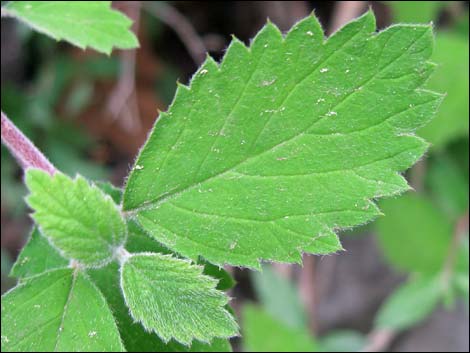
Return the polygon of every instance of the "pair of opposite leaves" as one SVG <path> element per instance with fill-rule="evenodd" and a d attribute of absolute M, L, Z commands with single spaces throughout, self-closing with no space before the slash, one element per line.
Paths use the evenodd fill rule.
<path fill-rule="evenodd" d="M 220 66 L 209 57 L 192 79 L 190 87 L 180 85 L 169 111 L 161 115 L 133 168 L 124 191 L 122 213 L 138 222 L 147 233 L 179 255 L 194 260 L 200 256 L 217 265 L 227 264 L 259 268 L 260 260 L 300 262 L 302 252 L 325 254 L 342 249 L 334 230 L 366 223 L 381 213 L 371 199 L 407 191 L 409 187 L 400 173 L 417 161 L 428 147 L 425 141 L 413 135 L 414 131 L 431 119 L 443 96 L 421 89 L 434 67 L 428 60 L 432 50 L 432 29 L 428 26 L 396 25 L 376 34 L 374 15 L 369 13 L 350 23 L 325 41 L 321 28 L 313 15 L 296 24 L 285 37 L 270 22 L 259 32 L 249 48 L 234 38 Z M 35 220 L 52 243 L 67 256 L 92 265 L 102 264 L 113 258 L 114 249 L 125 244 L 126 226 L 120 215 L 109 211 L 114 205 L 98 208 L 93 206 L 94 198 L 77 200 L 64 188 L 59 191 L 54 181 L 65 177 L 51 178 L 39 172 L 30 172 L 28 184 L 32 192 L 29 201 L 35 212 Z M 226 301 L 220 299 L 215 306 L 207 303 L 219 296 L 216 291 L 195 292 L 179 282 L 179 276 L 189 272 L 195 283 L 204 280 L 202 274 L 186 263 L 188 268 L 168 278 L 174 290 L 176 302 L 185 303 L 192 297 L 200 304 L 181 308 L 167 317 L 169 305 L 138 294 L 134 303 L 125 297 L 134 317 L 166 340 L 173 338 L 187 344 L 194 337 L 203 340 L 235 334 L 235 328 L 228 323 L 222 333 L 209 333 L 217 319 L 228 313 L 222 308 Z M 178 258 L 159 259 L 138 267 L 150 278 L 160 274 L 148 269 Z M 79 188 L 90 188 L 87 182 L 79 178 L 70 182 Z M 62 229 L 64 219 L 71 219 L 71 231 Z M 169 331 L 165 319 L 176 322 L 175 331 Z M 213 317 L 204 317 L 205 309 L 215 308 Z M 53 210 L 47 198 L 60 200 Z M 95 230 L 83 232 L 81 222 Z M 69 214 L 61 212 L 61 208 L 74 211 Z M 152 308 L 150 315 L 144 311 Z"/>

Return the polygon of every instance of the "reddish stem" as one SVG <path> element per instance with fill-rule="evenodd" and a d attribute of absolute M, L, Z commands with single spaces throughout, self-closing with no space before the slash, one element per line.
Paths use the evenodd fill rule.
<path fill-rule="evenodd" d="M 16 127 L 2 111 L 1 114 L 1 140 L 25 171 L 30 168 L 35 168 L 40 169 L 52 175 L 56 172 L 56 168 L 51 163 L 17 127 Z"/>

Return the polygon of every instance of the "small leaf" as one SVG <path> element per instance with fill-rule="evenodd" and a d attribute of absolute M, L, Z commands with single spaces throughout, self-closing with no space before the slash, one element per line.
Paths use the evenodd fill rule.
<path fill-rule="evenodd" d="M 291 327 L 306 327 L 307 323 L 306 310 L 303 306 L 298 292 L 296 287 L 287 279 L 274 272 L 272 268 L 267 266 L 263 266 L 263 272 L 253 272 L 254 285 L 257 295 L 265 310 L 272 316 L 281 322 Z"/>
<path fill-rule="evenodd" d="M 386 258 L 393 266 L 402 271 L 417 272 L 433 274 L 441 270 L 448 252 L 453 233 L 453 226 L 446 216 L 427 199 L 416 194 L 409 194 L 397 199 L 385 200 L 380 204 L 387 216 L 380 219 L 376 222 L 377 227 L 379 244 Z"/>
<path fill-rule="evenodd" d="M 440 282 L 439 276 L 429 276 L 411 280 L 400 287 L 388 298 L 381 308 L 377 316 L 376 325 L 380 328 L 384 328 L 396 330 L 403 330 L 415 325 L 424 319 L 433 312 L 439 301 L 442 297 L 443 293 Z"/>
<path fill-rule="evenodd" d="M 396 25 L 376 34 L 374 14 L 369 13 L 348 24 L 326 40 L 317 19 L 312 15 L 298 23 L 285 36 L 270 22 L 256 35 L 249 49 L 237 39 L 233 39 L 220 65 L 208 58 L 194 76 L 189 87 L 180 85 L 169 111 L 161 114 L 128 179 L 123 200 L 123 210 L 138 221 L 147 232 L 173 251 L 196 261 L 200 256 L 217 265 L 227 264 L 259 268 L 260 260 L 301 263 L 301 252 L 324 254 L 342 250 L 335 231 L 369 222 L 381 214 L 372 199 L 404 192 L 410 188 L 400 173 L 415 163 L 427 149 L 427 143 L 413 135 L 414 131 L 431 119 L 442 99 L 442 95 L 421 89 L 435 66 L 428 61 L 432 51 L 433 37 L 431 27 L 422 25 Z"/>
<path fill-rule="evenodd" d="M 292 328 L 273 317 L 260 308 L 253 305 L 245 305 L 243 309 L 243 339 L 245 351 L 252 352 L 313 352 L 317 351 L 317 345 L 313 337 L 309 333 L 307 328 Z"/>
<path fill-rule="evenodd" d="M 109 196 L 104 194 L 96 186 L 90 185 L 83 177 L 78 176 L 73 180 L 58 172 L 52 177 L 43 171 L 35 170 L 29 170 L 26 175 L 26 183 L 31 192 L 27 199 L 28 203 L 34 210 L 33 217 L 42 233 L 49 238 L 52 244 L 58 248 L 65 257 L 74 259 L 84 264 L 94 266 L 103 264 L 112 259 L 115 249 L 124 243 L 126 236 L 126 225 L 120 214 L 119 210 Z"/>
<path fill-rule="evenodd" d="M 11 271 L 11 275 L 20 279 L 22 279 L 37 275 L 50 270 L 67 267 L 69 262 L 61 256 L 57 250 L 50 245 L 46 238 L 41 235 L 36 227 L 34 227 L 29 240 L 20 253 Z"/>
<path fill-rule="evenodd" d="M 103 293 L 115 317 L 124 345 L 129 352 L 231 352 L 231 346 L 227 339 L 214 338 L 210 344 L 204 343 L 194 340 L 189 348 L 173 340 L 165 344 L 154 332 L 146 331 L 140 323 L 136 323 L 131 316 L 123 298 L 120 286 L 120 275 L 118 263 L 112 262 L 105 267 L 97 269 L 89 269 L 88 273 L 94 282 Z M 132 240 L 132 232 L 128 235 Z"/>
<path fill-rule="evenodd" d="M 216 290 L 217 280 L 202 274 L 202 267 L 194 265 L 186 261 L 175 258 L 170 255 L 143 253 L 132 255 L 124 262 L 121 272 L 121 281 L 126 303 L 132 316 L 143 325 L 145 329 L 155 332 L 165 343 L 172 339 L 189 346 L 194 338 L 207 343 L 215 337 L 225 338 L 237 335 L 237 326 L 233 318 L 224 308 L 228 301 L 227 297 L 223 293 Z"/>
<path fill-rule="evenodd" d="M 124 351 L 115 322 L 103 296 L 93 284 L 81 272 L 75 272 L 71 269 L 61 269 L 48 272 L 32 278 L 13 289 L 2 297 L 2 326 L 1 351 Z"/>
<path fill-rule="evenodd" d="M 129 29 L 132 21 L 123 14 L 110 8 L 111 1 L 10 1 L 4 8 L 8 15 L 16 17 L 39 32 L 43 33 L 57 40 L 65 40 L 83 49 L 90 47 L 100 52 L 111 54 L 112 48 L 129 49 L 138 47 L 137 37 Z"/>
<path fill-rule="evenodd" d="M 359 332 L 350 330 L 334 330 L 321 338 L 320 347 L 322 348 L 317 351 L 324 352 L 361 352 L 366 347 L 367 341 L 366 337 Z"/>

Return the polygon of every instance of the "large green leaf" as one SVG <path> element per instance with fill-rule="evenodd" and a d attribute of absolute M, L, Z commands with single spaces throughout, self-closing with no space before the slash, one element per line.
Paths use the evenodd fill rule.
<path fill-rule="evenodd" d="M 1 313 L 2 325 L 1 347 L 3 351 L 124 351 L 113 316 L 104 298 L 97 288 L 81 272 L 75 272 L 71 269 L 59 269 L 34 277 L 15 288 L 2 297 Z"/>
<path fill-rule="evenodd" d="M 379 244 L 388 261 L 399 270 L 434 274 L 442 269 L 453 235 L 453 226 L 446 216 L 426 198 L 413 194 L 409 194 L 397 199 L 385 200 L 380 204 L 387 216 L 382 218 L 377 221 L 378 236 Z"/>
<path fill-rule="evenodd" d="M 120 12 L 110 9 L 111 1 L 10 1 L 1 12 L 17 18 L 33 28 L 57 40 L 65 40 L 83 49 L 90 47 L 98 51 L 109 54 L 114 47 L 122 49 L 134 48 L 138 46 L 137 38 L 129 29 L 132 21 Z"/>
<path fill-rule="evenodd" d="M 212 263 L 258 267 L 261 259 L 285 262 L 301 262 L 301 251 L 319 254 L 329 253 L 342 249 L 333 230 L 364 224 L 381 213 L 371 199 L 407 191 L 408 185 L 400 174 L 422 156 L 428 145 L 423 140 L 413 135 L 413 131 L 430 120 L 443 96 L 420 88 L 435 66 L 427 61 L 432 53 L 433 39 L 431 26 L 397 25 L 375 34 L 375 17 L 369 12 L 338 31 L 326 41 L 316 17 L 310 16 L 296 24 L 285 36 L 270 22 L 257 35 L 249 48 L 236 39 L 232 41 L 220 65 L 209 57 L 193 78 L 189 87 L 180 85 L 169 111 L 161 114 L 128 179 L 122 206 L 129 216 L 134 216 L 151 235 L 179 254 L 196 260 L 200 254 Z"/>
<path fill-rule="evenodd" d="M 245 305 L 243 309 L 243 342 L 245 351 L 252 352 L 312 352 L 317 351 L 317 345 L 313 337 L 309 333 L 306 327 L 302 328 L 293 328 L 274 318 L 262 309 L 252 305 Z"/>
<path fill-rule="evenodd" d="M 386 3 L 391 7 L 394 20 L 394 22 L 413 23 L 429 23 L 432 21 L 437 19 L 437 15 L 441 8 L 445 6 L 446 1 L 387 1 Z"/>
<path fill-rule="evenodd" d="M 194 338 L 204 342 L 208 342 L 215 338 L 226 338 L 236 335 L 238 331 L 237 326 L 233 318 L 224 307 L 229 300 L 223 293 L 216 290 L 217 280 L 202 274 L 203 268 L 169 255 L 146 253 L 132 255 L 126 259 L 121 270 L 121 282 L 125 300 L 133 318 L 143 325 L 145 329 L 157 333 L 165 343 L 172 339 L 189 346 Z"/>
<path fill-rule="evenodd" d="M 126 237 L 127 229 L 118 209 L 110 197 L 95 186 L 91 185 L 79 175 L 73 180 L 59 172 L 52 176 L 40 170 L 29 170 L 26 174 L 26 183 L 31 192 L 27 199 L 28 203 L 34 209 L 33 217 L 43 234 L 50 239 L 51 243 L 59 249 L 65 257 L 74 259 L 86 265 L 100 265 L 112 259 L 115 249 L 124 243 Z"/>
<path fill-rule="evenodd" d="M 58 251 L 49 244 L 46 238 L 41 235 L 36 227 L 34 227 L 29 240 L 20 253 L 13 267 L 12 267 L 10 275 L 21 279 L 40 274 L 53 269 L 64 268 L 68 266 L 69 262 L 60 255 Z"/>

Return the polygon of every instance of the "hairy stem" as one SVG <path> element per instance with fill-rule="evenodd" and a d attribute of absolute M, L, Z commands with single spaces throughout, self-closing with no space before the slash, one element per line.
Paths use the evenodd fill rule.
<path fill-rule="evenodd" d="M 8 149 L 25 171 L 30 168 L 35 168 L 40 169 L 52 175 L 56 172 L 56 168 L 51 163 L 34 145 L 9 119 L 2 111 L 1 114 L 1 138 L 2 142 Z"/>

